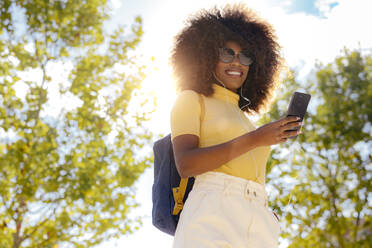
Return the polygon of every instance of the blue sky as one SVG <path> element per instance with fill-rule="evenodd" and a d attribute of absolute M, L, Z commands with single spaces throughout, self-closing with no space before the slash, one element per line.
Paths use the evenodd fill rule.
<path fill-rule="evenodd" d="M 288 13 L 303 12 L 313 15 L 320 15 L 320 13 L 318 9 L 317 9 L 315 5 L 315 1 L 309 1 L 311 0 L 305 1 L 307 0 L 303 0 L 301 1 L 294 1 L 287 7 L 288 11 Z"/>
<path fill-rule="evenodd" d="M 365 31 L 371 29 L 368 23 L 372 23 L 372 18 L 369 12 L 372 8 L 371 0 L 303 0 L 299 1 L 291 0 L 249 0 L 244 2 L 272 24 L 276 30 L 280 42 L 283 48 L 283 54 L 290 68 L 297 68 L 299 77 L 305 79 L 316 62 L 329 63 L 336 57 L 345 46 L 351 49 L 359 48 L 367 50 L 371 48 L 372 40 L 372 35 Z M 168 59 L 173 37 L 183 26 L 183 22 L 189 15 L 202 8 L 209 8 L 216 4 L 220 6 L 226 3 L 231 3 L 236 1 L 216 0 L 190 0 L 186 1 L 164 0 L 122 0 L 112 0 L 114 8 L 113 12 L 112 27 L 119 23 L 128 26 L 132 24 L 135 16 L 139 15 L 143 18 L 144 30 L 145 34 L 137 52 L 143 54 L 144 64 L 154 55 L 156 70 L 150 66 L 149 77 L 144 83 L 143 92 L 152 92 L 159 98 L 158 107 L 149 125 L 156 134 L 164 134 L 169 133 L 169 112 L 176 95 L 172 84 Z M 98 247 L 171 247 L 172 237 L 157 230 L 151 224 L 151 188 L 153 180 L 153 169 L 148 169 L 136 184 L 137 190 L 137 201 L 142 205 L 132 214 L 144 216 L 142 228 L 133 234 L 114 241 L 107 242 Z M 281 247 L 287 247 L 287 242 L 282 242 Z"/>
<path fill-rule="evenodd" d="M 291 1 L 289 5 L 285 8 L 288 14 L 302 12 L 307 14 L 316 16 L 320 17 L 324 17 L 324 16 L 321 11 L 317 6 L 317 1 L 315 0 L 300 0 L 298 1 Z M 327 4 L 329 8 L 330 10 L 339 4 L 335 1 Z M 284 1 L 276 0 L 276 2 L 282 2 Z"/>

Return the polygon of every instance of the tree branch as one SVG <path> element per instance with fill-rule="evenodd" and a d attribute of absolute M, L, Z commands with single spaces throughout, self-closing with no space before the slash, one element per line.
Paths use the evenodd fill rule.
<path fill-rule="evenodd" d="M 35 227 L 31 233 L 27 234 L 26 233 L 22 239 L 22 241 L 23 241 L 29 238 L 30 237 L 42 226 L 55 214 L 56 208 L 55 208 L 51 214 L 36 226 Z"/>
<path fill-rule="evenodd" d="M 5 198 L 2 194 L 0 194 L 1 198 L 2 201 L 7 213 L 11 216 L 11 213 L 9 209 L 11 207 L 8 207 L 6 203 Z"/>

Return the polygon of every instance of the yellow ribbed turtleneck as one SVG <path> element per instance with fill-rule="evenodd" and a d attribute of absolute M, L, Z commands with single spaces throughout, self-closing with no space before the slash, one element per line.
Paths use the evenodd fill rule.
<path fill-rule="evenodd" d="M 238 108 L 239 95 L 214 83 L 213 88 L 215 93 L 210 97 L 203 96 L 204 104 L 204 115 L 201 122 L 201 108 L 199 101 L 198 93 L 191 90 L 182 91 L 179 95 L 171 111 L 171 129 L 172 139 L 183 134 L 191 134 L 199 136 L 199 147 L 207 147 L 223 143 L 231 140 L 248 132 L 256 129 L 244 113 Z M 261 184 L 265 184 L 265 178 L 266 164 L 270 151 L 270 146 L 266 146 L 256 148 L 236 158 L 214 170 L 220 172 L 246 179 L 255 181 Z"/>

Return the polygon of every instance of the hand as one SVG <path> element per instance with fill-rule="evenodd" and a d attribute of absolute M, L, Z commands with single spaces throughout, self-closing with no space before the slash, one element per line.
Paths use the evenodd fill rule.
<path fill-rule="evenodd" d="M 254 132 L 255 137 L 257 137 L 258 146 L 268 146 L 276 144 L 285 142 L 289 137 L 295 136 L 301 133 L 300 129 L 293 131 L 288 131 L 296 127 L 302 127 L 302 122 L 297 121 L 301 118 L 294 116 L 289 116 L 276 121 L 272 122 L 262 126 L 252 132 Z"/>

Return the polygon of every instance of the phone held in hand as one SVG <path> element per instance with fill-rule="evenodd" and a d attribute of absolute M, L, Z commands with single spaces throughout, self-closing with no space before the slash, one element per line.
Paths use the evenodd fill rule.
<path fill-rule="evenodd" d="M 302 93 L 298 92 L 294 92 L 294 93 L 291 98 L 290 103 L 288 107 L 287 116 L 296 116 L 301 118 L 302 119 L 298 120 L 299 122 L 303 121 L 303 119 L 307 110 L 307 106 L 308 106 L 311 96 L 310 94 Z M 297 127 L 293 129 L 291 130 L 297 130 L 301 127 Z M 296 138 L 297 136 L 298 135 L 290 137 L 291 138 Z"/>

